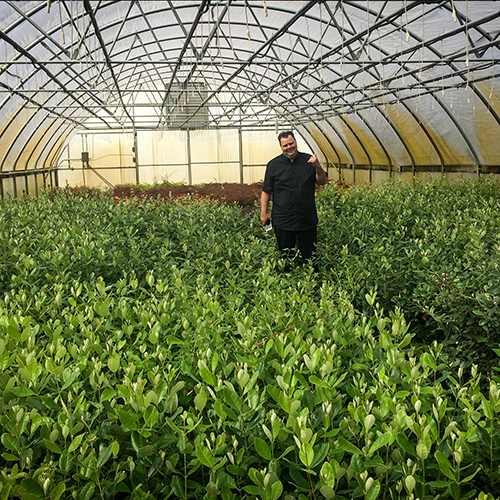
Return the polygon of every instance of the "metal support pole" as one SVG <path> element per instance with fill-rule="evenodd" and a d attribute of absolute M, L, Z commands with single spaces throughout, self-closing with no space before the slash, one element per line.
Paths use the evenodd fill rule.
<path fill-rule="evenodd" d="M 88 146 L 88 139 L 86 134 L 82 134 L 82 151 L 89 151 Z M 83 186 L 86 186 L 85 173 L 85 165 L 82 160 L 82 174 Z"/>
<path fill-rule="evenodd" d="M 138 185 L 140 184 L 139 165 L 139 156 L 138 147 L 137 132 L 134 128 L 134 149 L 133 154 L 134 152 L 134 158 L 136 173 L 136 184 Z"/>
<path fill-rule="evenodd" d="M 240 184 L 243 184 L 244 182 L 243 160 L 243 156 L 242 135 L 242 131 L 241 126 L 239 129 L 238 127 L 239 147 L 239 164 L 240 180 Z"/>
<path fill-rule="evenodd" d="M 188 185 L 192 185 L 192 171 L 191 150 L 191 144 L 190 131 L 188 128 L 187 133 L 187 162 L 188 160 L 187 169 L 188 181 Z"/>

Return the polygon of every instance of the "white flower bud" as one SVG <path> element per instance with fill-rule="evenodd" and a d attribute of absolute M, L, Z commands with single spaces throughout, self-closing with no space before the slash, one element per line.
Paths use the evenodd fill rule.
<path fill-rule="evenodd" d="M 275 410 L 271 410 L 270 414 L 270 418 L 271 424 L 275 424 L 274 423 L 277 417 Z"/>
<path fill-rule="evenodd" d="M 366 492 L 369 491 L 374 482 L 374 479 L 371 477 L 369 477 L 366 481 L 365 486 L 365 490 Z"/>
<path fill-rule="evenodd" d="M 300 416 L 298 417 L 297 418 L 297 423 L 299 427 L 301 429 L 306 427 L 307 421 L 307 417 L 305 416 Z"/>
<path fill-rule="evenodd" d="M 265 474 L 264 479 L 264 487 L 267 487 L 271 479 L 271 475 L 272 474 L 269 473 Z"/>
<path fill-rule="evenodd" d="M 498 395 L 498 388 L 496 384 L 494 383 L 493 382 L 490 386 L 490 398 L 493 399 L 497 399 Z"/>
<path fill-rule="evenodd" d="M 405 478 L 405 483 L 407 490 L 408 488 L 409 493 L 411 493 L 415 487 L 416 483 L 415 478 L 411 475 L 410 475 Z"/>
<path fill-rule="evenodd" d="M 372 427 L 376 420 L 374 415 L 370 414 L 366 416 L 364 420 L 364 426 L 367 432 L 371 427 Z"/>

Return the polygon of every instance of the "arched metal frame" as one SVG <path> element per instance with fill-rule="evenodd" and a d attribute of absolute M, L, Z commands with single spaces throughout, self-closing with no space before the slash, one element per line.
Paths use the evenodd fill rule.
<path fill-rule="evenodd" d="M 197 127 L 195 117 L 201 109 L 208 113 L 206 127 L 266 128 L 273 131 L 277 124 L 306 130 L 314 123 L 318 132 L 327 134 L 319 124 L 325 121 L 338 137 L 324 135 L 336 156 L 329 161 L 339 162 L 339 148 L 350 152 L 353 166 L 360 162 L 356 150 L 366 156 L 371 170 L 373 162 L 368 149 L 350 123 L 354 118 L 374 140 L 391 170 L 396 152 L 381 134 L 376 120 L 383 120 L 396 135 L 414 170 L 421 165 L 411 137 L 400 131 L 383 107 L 396 106 L 422 131 L 440 162 L 439 170 L 444 173 L 449 161 L 438 140 L 439 133 L 432 116 L 412 107 L 412 98 L 430 96 L 450 128 L 447 132 L 479 172 L 483 163 L 492 169 L 499 166 L 480 149 L 480 141 L 470 137 L 462 115 L 451 108 L 441 93 L 468 88 L 482 105 L 481 112 L 500 129 L 500 114 L 495 98 L 499 90 L 500 5 L 488 1 L 368 0 L 169 0 L 165 1 L 63 0 L 51 3 L 6 0 L 0 4 L 0 77 L 0 176 L 49 170 L 73 130 L 91 129 L 127 131 L 168 129 L 185 96 L 197 94 L 197 104 L 186 108 L 179 127 L 188 129 Z M 425 22 L 436 23 L 437 16 L 447 25 L 427 39 L 424 35 Z M 349 129 L 355 143 L 347 143 L 336 126 L 336 121 Z M 489 97 L 478 85 L 487 82 L 491 88 Z M 406 41 L 398 47 L 393 42 L 405 34 Z M 15 99 L 15 111 L 5 113 Z M 71 39 L 59 35 L 72 32 Z M 368 118 L 366 110 L 377 111 Z"/>

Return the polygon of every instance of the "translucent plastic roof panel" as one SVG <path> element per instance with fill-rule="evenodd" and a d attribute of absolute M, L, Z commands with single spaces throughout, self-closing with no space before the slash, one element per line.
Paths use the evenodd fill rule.
<path fill-rule="evenodd" d="M 121 1 L 109 0 L 11 1 L 0 1 L 0 170 L 5 172 L 48 167 L 70 133 L 76 130 L 120 130 L 124 131 L 239 127 L 249 129 L 299 128 L 325 132 L 329 151 L 337 151 L 337 159 L 349 152 L 353 163 L 394 164 L 410 159 L 412 166 L 431 162 L 441 164 L 500 165 L 500 154 L 495 142 L 500 133 L 499 86 L 500 3 L 496 1 L 458 0 L 302 0 L 205 0 Z"/>

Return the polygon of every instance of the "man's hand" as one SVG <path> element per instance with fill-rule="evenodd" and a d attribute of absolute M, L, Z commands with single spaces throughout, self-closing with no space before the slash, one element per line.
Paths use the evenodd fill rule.
<path fill-rule="evenodd" d="M 260 214 L 260 218 L 263 224 L 264 225 L 265 225 L 270 221 L 272 220 L 270 216 L 269 216 L 267 212 L 266 213 L 262 213 Z"/>
<path fill-rule="evenodd" d="M 308 162 L 309 163 L 313 164 L 318 163 L 319 166 L 319 164 L 317 158 L 317 156 L 315 152 L 309 159 Z"/>
<path fill-rule="evenodd" d="M 271 197 L 271 193 L 266 193 L 263 191 L 261 195 L 261 211 L 260 216 L 261 222 L 265 225 L 268 221 L 272 220 L 268 213 L 268 205 Z"/>
<path fill-rule="evenodd" d="M 316 171 L 316 184 L 321 185 L 322 185 L 326 184 L 327 180 L 327 175 L 326 173 L 321 166 L 317 158 L 316 152 L 309 158 L 308 163 L 312 164 Z"/>

